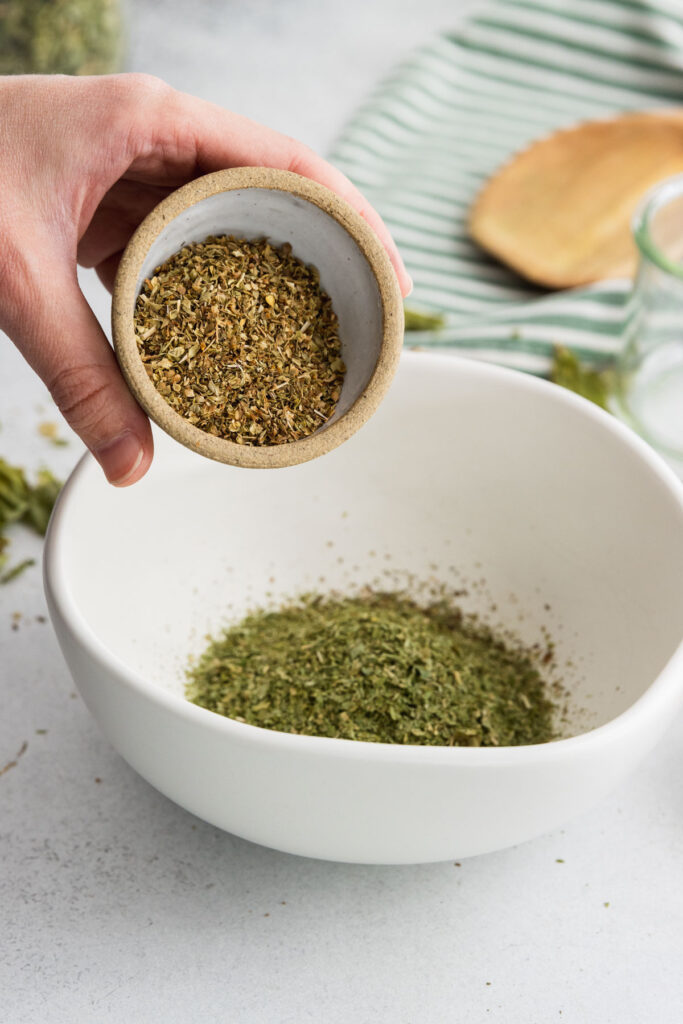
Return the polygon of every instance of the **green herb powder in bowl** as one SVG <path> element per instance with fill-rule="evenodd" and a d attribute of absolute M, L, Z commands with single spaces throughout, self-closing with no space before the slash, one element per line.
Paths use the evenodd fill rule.
<path fill-rule="evenodd" d="M 283 732 L 385 743 L 455 746 L 508 746 L 541 743 L 554 739 L 554 706 L 538 667 L 552 659 L 552 650 L 527 649 L 501 637 L 444 600 L 423 607 L 402 593 L 366 591 L 355 597 L 309 596 L 274 611 L 258 610 L 214 640 L 188 673 L 186 696 L 196 704 L 239 721 Z"/>

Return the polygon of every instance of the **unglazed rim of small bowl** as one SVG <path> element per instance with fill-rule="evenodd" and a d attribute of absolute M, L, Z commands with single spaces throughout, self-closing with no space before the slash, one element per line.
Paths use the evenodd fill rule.
<path fill-rule="evenodd" d="M 161 201 L 141 223 L 131 238 L 121 258 L 114 286 L 112 304 L 112 329 L 115 352 L 128 387 L 141 407 L 160 428 L 188 448 L 214 460 L 236 466 L 252 468 L 275 468 L 297 465 L 323 455 L 346 441 L 373 415 L 387 391 L 395 374 L 402 346 L 404 326 L 402 298 L 395 272 L 385 249 L 368 223 L 344 200 L 325 186 L 292 172 L 260 167 L 241 167 L 214 172 L 189 182 Z M 142 266 L 151 246 L 168 223 L 197 202 L 219 193 L 248 188 L 284 191 L 309 201 L 341 225 L 355 242 L 369 265 L 377 284 L 382 311 L 382 336 L 377 361 L 368 383 L 346 412 L 324 429 L 303 439 L 270 446 L 246 446 L 208 433 L 193 425 L 169 405 L 150 381 L 140 356 L 134 330 L 133 312 L 137 298 L 136 287 Z"/>

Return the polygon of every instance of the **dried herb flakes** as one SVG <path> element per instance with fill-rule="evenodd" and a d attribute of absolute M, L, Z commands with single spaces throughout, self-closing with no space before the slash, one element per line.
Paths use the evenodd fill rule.
<path fill-rule="evenodd" d="M 507 642 L 445 601 L 423 608 L 403 594 L 366 591 L 362 596 L 344 598 L 309 596 L 275 611 L 256 611 L 212 642 L 197 663 L 189 669 L 186 696 L 196 704 L 239 721 L 284 732 L 399 744 L 497 746 L 539 743 L 553 739 L 553 708 L 532 653 Z"/>
<path fill-rule="evenodd" d="M 298 440 L 318 430 L 333 414 L 341 392 L 345 372 L 336 317 L 329 297 L 320 288 L 318 271 L 294 257 L 289 244 L 276 248 L 264 240 L 248 242 L 225 236 L 211 237 L 200 243 L 189 244 L 156 269 L 151 279 L 146 280 L 136 305 L 135 328 L 139 351 L 150 379 L 169 405 L 199 429 L 244 445 L 272 445 Z"/>
<path fill-rule="evenodd" d="M 41 470 L 37 475 L 36 484 L 30 484 L 23 469 L 11 465 L 0 457 L 0 573 L 8 561 L 7 549 L 9 542 L 5 532 L 12 523 L 23 523 L 41 535 L 45 534 L 52 509 L 62 485 L 48 470 Z M 19 576 L 29 565 L 34 564 L 32 559 L 28 559 L 0 574 L 0 584 L 8 583 Z"/>

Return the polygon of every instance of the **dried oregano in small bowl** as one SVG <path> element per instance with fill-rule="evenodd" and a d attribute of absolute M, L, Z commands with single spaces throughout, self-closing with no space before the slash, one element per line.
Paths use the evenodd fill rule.
<path fill-rule="evenodd" d="M 329 296 L 320 288 L 318 271 L 295 257 L 289 244 L 275 247 L 266 240 L 247 241 L 228 236 L 210 236 L 203 242 L 190 243 L 155 269 L 153 277 L 146 279 L 135 308 L 135 332 L 140 354 L 150 380 L 169 405 L 190 423 L 208 433 L 244 445 L 272 445 L 295 441 L 312 434 L 330 419 L 339 400 L 345 371 L 336 317 Z"/>
<path fill-rule="evenodd" d="M 165 197 L 140 224 L 122 254 L 112 294 L 112 327 L 114 347 L 123 376 L 138 404 L 160 428 L 192 451 L 225 464 L 247 468 L 280 468 L 309 462 L 344 443 L 371 418 L 387 392 L 398 366 L 403 339 L 404 319 L 400 287 L 388 253 L 371 227 L 347 201 L 318 183 L 294 173 L 262 167 L 224 169 L 193 180 Z"/>

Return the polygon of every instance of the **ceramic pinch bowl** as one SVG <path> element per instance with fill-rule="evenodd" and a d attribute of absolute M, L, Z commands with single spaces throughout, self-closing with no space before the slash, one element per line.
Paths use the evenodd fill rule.
<path fill-rule="evenodd" d="M 188 183 L 164 199 L 137 228 L 122 257 L 114 286 L 112 313 L 113 340 L 117 358 L 132 394 L 151 419 L 168 434 L 190 449 L 216 461 L 250 468 L 273 468 L 301 464 L 334 449 L 359 429 L 377 409 L 395 374 L 403 337 L 403 306 L 398 282 L 386 251 L 372 229 L 350 205 L 326 187 L 292 172 L 256 167 L 244 167 L 215 172 Z M 247 446 L 214 436 L 194 426 L 171 407 L 157 391 L 146 372 L 138 350 L 134 329 L 134 307 L 144 282 L 161 263 L 189 243 L 205 240 L 209 235 L 229 235 L 250 241 L 266 237 L 275 247 L 289 242 L 296 257 L 319 270 L 321 287 L 330 296 L 338 321 L 346 372 L 338 405 L 332 417 L 310 436 L 292 442 L 267 446 Z"/>

